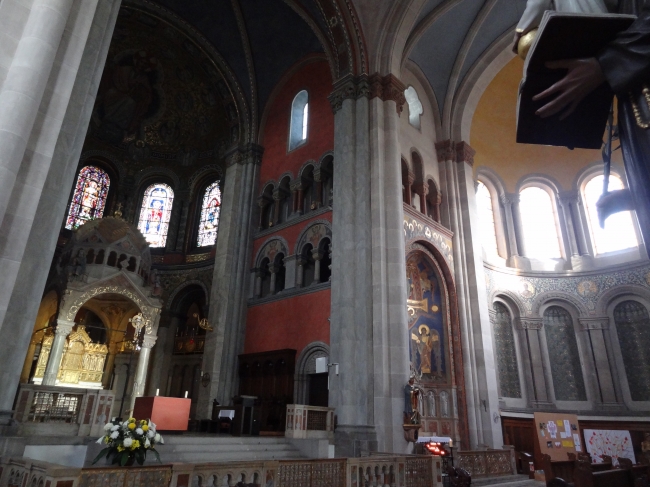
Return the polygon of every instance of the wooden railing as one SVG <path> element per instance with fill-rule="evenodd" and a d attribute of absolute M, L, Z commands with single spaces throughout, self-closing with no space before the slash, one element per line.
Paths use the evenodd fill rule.
<path fill-rule="evenodd" d="M 334 424 L 334 408 L 320 407 L 295 404 L 290 404 L 286 406 L 286 423 L 285 436 L 289 438 L 304 439 L 333 438 Z"/>
<path fill-rule="evenodd" d="M 286 487 L 370 487 L 379 486 L 402 487 L 442 487 L 440 457 L 426 456 L 382 456 L 365 458 L 280 461 L 240 462 L 205 464 L 179 464 L 121 468 L 94 468 L 82 469 L 65 467 L 30 460 L 25 458 L 5 460 L 0 459 L 0 487 L 19 487 L 37 485 L 88 487 L 131 486 L 139 487 L 152 486 L 186 487 L 201 486 L 227 487 L 236 485 Z"/>
<path fill-rule="evenodd" d="M 455 466 L 463 468 L 469 472 L 473 478 L 497 477 L 516 474 L 516 466 L 514 450 L 510 449 L 504 450 L 465 451 L 455 453 Z"/>

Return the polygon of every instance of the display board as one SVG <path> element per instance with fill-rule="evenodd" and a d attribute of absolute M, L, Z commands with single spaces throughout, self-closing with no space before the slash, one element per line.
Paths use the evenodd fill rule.
<path fill-rule="evenodd" d="M 612 457 L 612 464 L 618 467 L 618 457 L 629 458 L 635 465 L 636 461 L 630 432 L 626 430 L 597 430 L 585 429 L 584 432 L 586 450 L 591 455 L 594 462 L 599 463 L 604 462 L 600 455 L 607 455 Z"/>
<path fill-rule="evenodd" d="M 579 453 L 584 451 L 584 447 L 581 440 L 577 416 L 572 414 L 550 413 L 541 413 L 535 412 L 534 417 L 535 425 L 541 453 L 550 455 L 552 461 L 563 461 L 568 460 L 567 453 Z"/>

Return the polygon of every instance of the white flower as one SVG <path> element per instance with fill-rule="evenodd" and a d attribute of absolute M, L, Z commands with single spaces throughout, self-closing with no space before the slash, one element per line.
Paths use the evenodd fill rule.
<path fill-rule="evenodd" d="M 156 427 L 156 424 L 152 422 L 154 421 L 149 421 L 149 423 L 148 424 L 150 429 L 154 429 L 155 431 Z"/>
<path fill-rule="evenodd" d="M 150 438 L 154 438 L 155 434 L 156 436 L 155 430 L 151 429 L 149 429 L 147 433 L 147 437 Z"/>
<path fill-rule="evenodd" d="M 105 441 L 105 437 L 103 436 L 99 438 L 96 442 L 98 444 L 103 444 Z"/>
<path fill-rule="evenodd" d="M 119 432 L 117 431 L 115 431 L 110 434 L 110 438 L 115 439 L 117 439 L 119 435 Z"/>
<path fill-rule="evenodd" d="M 144 443 L 145 448 L 149 448 L 151 445 L 150 440 L 148 439 L 146 439 Z"/>
<path fill-rule="evenodd" d="M 104 427 L 104 431 L 108 431 L 112 429 L 114 425 L 113 424 L 109 422 L 110 423 L 107 423 Z"/>
<path fill-rule="evenodd" d="M 135 431 L 136 434 L 139 435 L 143 435 L 144 432 L 143 431 L 141 428 L 137 428 Z"/>
<path fill-rule="evenodd" d="M 132 447 L 131 446 L 134 441 L 130 438 L 125 438 L 123 442 L 123 446 L 126 448 Z"/>
<path fill-rule="evenodd" d="M 118 431 L 120 429 L 120 425 L 113 425 L 111 429 L 111 431 Z"/>
<path fill-rule="evenodd" d="M 157 443 L 164 444 L 164 441 L 161 435 L 157 433 L 155 435 L 155 442 Z"/>

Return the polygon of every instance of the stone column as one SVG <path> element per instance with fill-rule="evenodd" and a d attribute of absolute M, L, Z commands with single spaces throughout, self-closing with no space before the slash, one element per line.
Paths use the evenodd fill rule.
<path fill-rule="evenodd" d="M 284 258 L 285 272 L 285 290 L 290 289 L 296 287 L 296 255 L 292 255 Z"/>
<path fill-rule="evenodd" d="M 480 234 L 480 226 L 476 203 L 473 169 L 473 150 L 467 143 L 448 140 L 436 143 L 441 171 L 441 190 L 447 201 L 449 228 L 454 232 L 453 258 L 460 326 L 460 335 L 464 372 L 464 389 L 460 383 L 459 393 L 464 393 L 466 401 L 459 400 L 460 416 L 462 422 L 466 413 L 470 445 L 462 445 L 463 449 L 472 449 L 484 444 L 494 448 L 502 446 L 502 434 L 500 426 L 492 421 L 493 414 L 498 411 L 497 374 L 487 302 L 487 292 L 485 283 Z"/>
<path fill-rule="evenodd" d="M 155 395 L 156 389 L 161 389 L 164 396 L 168 372 L 169 364 L 173 351 L 176 326 L 179 321 L 178 317 L 170 312 L 165 310 L 161 314 L 156 336 L 157 336 L 156 342 L 157 346 L 152 350 L 152 362 L 151 375 L 148 382 L 147 395 L 151 396 Z"/>
<path fill-rule="evenodd" d="M 263 197 L 259 197 L 257 202 L 259 209 L 259 229 L 260 231 L 265 229 L 268 228 L 268 221 L 264 222 L 265 209 L 268 204 L 269 204 L 267 200 Z"/>
<path fill-rule="evenodd" d="M 323 256 L 317 248 L 312 251 L 312 256 L 314 260 L 314 279 L 312 285 L 320 284 L 321 280 L 321 276 L 320 262 Z"/>
<path fill-rule="evenodd" d="M 296 288 L 300 288 L 303 287 L 304 277 L 304 267 L 306 260 L 302 256 L 298 256 L 295 261 L 297 266 L 296 269 Z"/>
<path fill-rule="evenodd" d="M 0 266 L 3 270 L 3 288 L 0 292 L 0 427 L 10 421 L 14 395 L 20 378 L 21 366 L 25 357 L 61 226 L 68 203 L 69 191 L 61 188 L 72 188 L 78 163 L 120 5 L 120 0 L 74 0 L 74 14 L 68 18 L 65 28 L 67 42 L 51 51 L 49 60 L 33 59 L 37 65 L 54 60 L 55 69 L 51 70 L 29 141 L 9 199 L 14 203 L 6 212 L 12 216 L 3 220 L 0 233 L 7 238 L 0 239 Z M 52 23 L 58 23 L 59 13 L 54 9 L 47 12 L 53 16 Z M 8 43 L 2 42 L 1 50 L 10 47 Z M 11 114 L 12 122 L 15 126 L 15 114 Z M 9 3 L 3 0 L 2 9 Z M 25 197 L 27 189 L 30 197 Z"/>
<path fill-rule="evenodd" d="M 246 290 L 252 252 L 253 223 L 251 219 L 255 197 L 254 193 L 262 151 L 260 146 L 250 144 L 230 152 L 226 158 L 227 166 L 223 188 L 223 203 L 221 211 L 219 235 L 217 242 L 213 282 L 211 290 L 209 321 L 214 328 L 213 332 L 207 334 L 203 357 L 202 370 L 209 373 L 211 378 L 209 386 L 200 388 L 196 412 L 198 418 L 210 418 L 212 402 L 215 398 L 222 404 L 229 404 L 231 399 L 238 392 L 237 356 L 243 351 L 246 317 Z"/>
<path fill-rule="evenodd" d="M 499 202 L 504 211 L 505 235 L 506 233 L 507 251 L 508 253 L 506 263 L 507 266 L 521 269 L 530 269 L 530 265 L 527 259 L 522 256 L 522 249 L 519 241 L 517 237 L 518 227 L 516 224 L 516 215 L 518 212 L 515 207 L 519 201 L 519 194 L 515 193 L 504 193 L 499 196 Z"/>
<path fill-rule="evenodd" d="M 173 213 L 170 220 L 170 235 L 167 236 L 171 243 L 175 243 L 170 247 L 177 251 L 185 251 L 192 247 L 193 242 L 188 241 L 187 230 L 189 215 L 189 210 L 191 205 L 190 196 L 190 191 L 186 189 L 182 191 L 177 191 L 174 203 L 174 207 L 178 204 L 179 209 L 175 216 Z M 202 198 L 197 200 L 201 203 L 202 202 Z M 173 229 L 171 228 L 173 224 Z"/>
<path fill-rule="evenodd" d="M 260 269 L 255 269 L 255 282 L 254 297 L 257 298 L 261 297 L 262 291 L 262 283 L 263 271 Z"/>
<path fill-rule="evenodd" d="M 423 214 L 427 215 L 427 207 L 426 202 L 428 193 L 428 189 L 427 185 L 423 184 L 419 185 L 418 191 L 420 196 L 420 210 Z"/>
<path fill-rule="evenodd" d="M 273 221 L 276 226 L 280 221 L 280 217 L 281 201 L 283 194 L 282 189 L 276 188 L 273 193 L 273 203 L 274 207 L 273 216 Z"/>
<path fill-rule="evenodd" d="M 412 185 L 415 180 L 415 175 L 409 170 L 406 180 L 403 182 L 404 188 L 404 201 L 408 206 L 412 206 Z"/>
<path fill-rule="evenodd" d="M 59 318 L 56 325 L 55 334 L 42 383 L 44 385 L 55 385 L 61 362 L 66 339 L 75 325 L 75 321 L 70 321 Z"/>
<path fill-rule="evenodd" d="M 111 378 L 115 364 L 115 358 L 117 354 L 117 344 L 113 343 L 109 345 L 109 352 L 107 356 L 104 371 L 102 378 L 102 386 L 104 389 L 108 389 L 110 385 Z"/>
<path fill-rule="evenodd" d="M 531 398 L 531 407 L 547 407 L 551 405 L 546 377 L 545 368 L 543 362 L 541 344 L 539 335 L 543 326 L 542 321 L 539 317 L 534 319 L 528 318 L 521 318 L 520 325 L 525 332 L 530 361 L 531 371 L 533 382 L 532 386 L 533 394 Z"/>
<path fill-rule="evenodd" d="M 314 171 L 313 179 L 316 186 L 316 191 L 315 204 L 315 208 L 319 208 L 322 206 L 323 196 L 323 189 L 322 172 L 320 168 Z"/>
<path fill-rule="evenodd" d="M 140 397 L 144 394 L 151 351 L 156 342 L 157 337 L 154 335 L 145 334 L 143 340 L 139 354 L 134 378 L 133 391 L 130 397 L 129 411 L 133 411 L 133 409 L 136 397 Z"/>
<path fill-rule="evenodd" d="M 276 282 L 277 271 L 279 270 L 273 263 L 269 263 L 268 268 L 269 271 L 271 275 L 270 278 L 270 294 L 273 295 L 275 294 Z"/>
<path fill-rule="evenodd" d="M 592 357 L 595 367 L 594 372 L 599 394 L 598 400 L 606 407 L 608 406 L 616 409 L 620 406 L 617 400 L 609 359 L 612 355 L 611 350 L 608 354 L 605 335 L 609 332 L 609 316 L 590 319 L 580 319 L 579 321 L 582 327 L 587 333 Z"/>

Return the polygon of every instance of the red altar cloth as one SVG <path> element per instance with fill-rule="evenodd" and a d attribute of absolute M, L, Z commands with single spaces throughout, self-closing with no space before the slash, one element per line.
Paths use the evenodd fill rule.
<path fill-rule="evenodd" d="M 152 397 L 136 397 L 133 415 L 135 419 L 151 419 L 156 425 L 157 430 L 164 431 L 187 431 L 190 413 L 191 399 L 156 396 Z"/>

